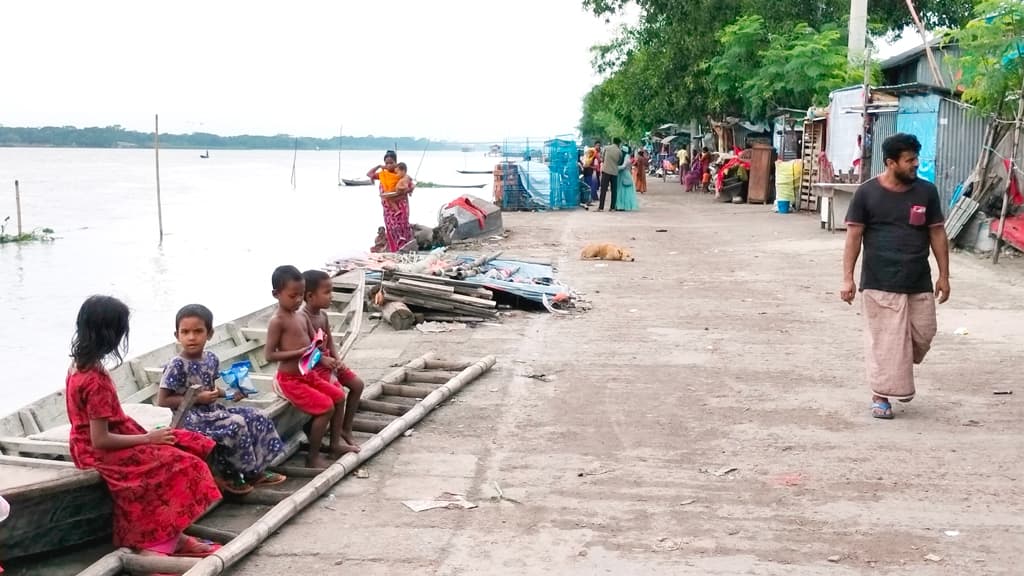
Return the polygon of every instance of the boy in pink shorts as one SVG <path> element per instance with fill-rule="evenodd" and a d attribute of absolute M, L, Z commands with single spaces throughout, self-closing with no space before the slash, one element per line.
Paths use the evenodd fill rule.
<path fill-rule="evenodd" d="M 362 380 L 338 358 L 326 312 L 332 302 L 332 284 L 327 273 L 320 270 L 307 270 L 303 275 L 305 286 L 304 303 L 298 314 L 307 320 L 307 330 L 312 340 L 319 331 L 323 332 L 323 341 L 320 348 L 322 356 L 314 368 L 314 372 L 339 387 L 347 388 L 348 392 L 340 434 L 341 439 L 351 447 L 350 451 L 358 452 L 359 448 L 352 434 L 352 427 L 364 387 Z M 332 421 L 332 433 L 334 425 Z"/>
<path fill-rule="evenodd" d="M 311 448 L 307 458 L 307 466 L 311 468 L 324 468 L 328 464 L 320 454 L 319 448 L 328 425 L 331 425 L 329 449 L 332 456 L 338 457 L 344 453 L 359 449 L 341 440 L 340 435 L 344 413 L 345 394 L 343 389 L 323 377 L 321 373 L 300 370 L 300 362 L 310 349 L 311 341 L 305 316 L 298 313 L 305 293 L 305 285 L 301 273 L 293 266 L 279 266 L 272 275 L 273 296 L 278 300 L 279 307 L 269 322 L 264 355 L 269 362 L 279 362 L 276 380 L 281 394 L 297 408 L 313 417 L 308 433 Z"/>

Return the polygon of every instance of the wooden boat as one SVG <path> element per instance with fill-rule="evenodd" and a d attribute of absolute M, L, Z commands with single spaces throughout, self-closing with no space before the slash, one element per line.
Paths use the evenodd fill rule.
<path fill-rule="evenodd" d="M 11 514 L 0 526 L 0 561 L 54 551 L 91 541 L 109 538 L 112 526 L 112 504 L 104 484 L 96 472 L 76 469 L 70 461 L 68 439 L 69 430 L 64 391 L 58 391 L 0 419 L 0 493 L 11 504 Z M 224 369 L 239 360 L 248 359 L 252 364 L 251 379 L 261 393 L 240 403 L 260 410 L 274 421 L 287 450 L 280 460 L 284 460 L 296 451 L 302 438 L 301 429 L 308 418 L 273 392 L 273 377 L 276 367 L 265 360 L 262 353 L 267 324 L 276 307 L 270 306 L 217 327 L 207 349 L 217 354 Z M 147 410 L 161 410 L 150 405 L 157 391 L 163 365 L 177 354 L 177 344 L 170 344 L 133 358 L 111 371 L 123 406 L 129 414 L 141 404 Z M 344 357 L 354 344 L 362 323 L 365 283 L 363 272 L 357 271 L 335 279 L 335 311 L 329 314 L 335 341 L 339 343 L 339 356 Z"/>
<path fill-rule="evenodd" d="M 493 170 L 456 170 L 457 173 L 464 174 L 480 175 L 481 174 L 489 174 L 487 175 L 493 174 Z"/>
<path fill-rule="evenodd" d="M 373 182 L 368 179 L 354 180 L 356 179 L 341 179 L 341 185 L 348 186 L 369 186 Z"/>
<path fill-rule="evenodd" d="M 200 158 L 203 159 L 208 159 L 209 157 L 209 151 L 207 150 L 204 154 L 200 154 Z"/>

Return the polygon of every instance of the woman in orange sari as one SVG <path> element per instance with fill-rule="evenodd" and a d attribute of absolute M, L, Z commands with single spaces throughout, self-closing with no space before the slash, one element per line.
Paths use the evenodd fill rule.
<path fill-rule="evenodd" d="M 369 179 L 378 181 L 383 211 L 386 238 L 389 252 L 397 252 L 413 239 L 413 235 L 409 220 L 409 207 L 408 196 L 412 191 L 398 191 L 398 184 L 401 178 L 396 172 L 397 160 L 397 154 L 393 151 L 387 150 L 384 157 L 384 164 L 373 168 L 366 174 Z"/>

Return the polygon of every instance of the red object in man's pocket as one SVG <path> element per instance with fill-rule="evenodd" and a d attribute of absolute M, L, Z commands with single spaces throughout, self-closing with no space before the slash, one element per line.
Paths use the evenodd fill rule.
<path fill-rule="evenodd" d="M 913 226 L 923 226 L 926 222 L 926 206 L 920 205 L 912 205 L 910 212 L 909 224 Z"/>

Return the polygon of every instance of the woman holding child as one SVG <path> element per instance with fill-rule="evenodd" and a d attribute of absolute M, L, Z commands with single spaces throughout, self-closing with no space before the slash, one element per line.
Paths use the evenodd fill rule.
<path fill-rule="evenodd" d="M 389 252 L 397 252 L 413 239 L 413 235 L 409 220 L 409 205 L 408 198 L 413 189 L 412 183 L 407 174 L 406 166 L 402 163 L 398 163 L 396 151 L 387 150 L 384 157 L 384 164 L 372 168 L 367 174 L 368 179 L 378 181 L 386 231 L 387 244 Z"/>

